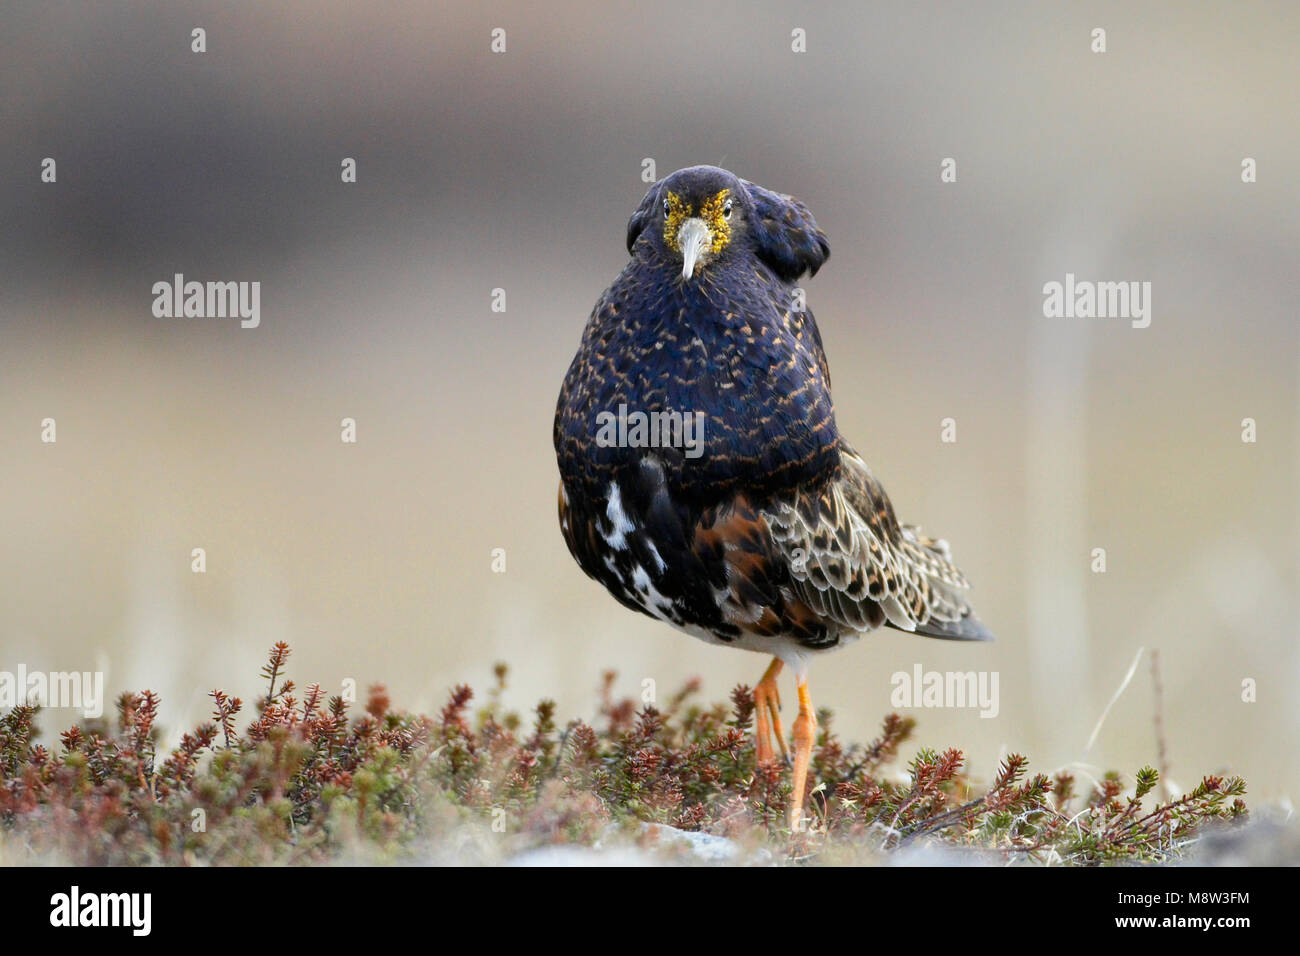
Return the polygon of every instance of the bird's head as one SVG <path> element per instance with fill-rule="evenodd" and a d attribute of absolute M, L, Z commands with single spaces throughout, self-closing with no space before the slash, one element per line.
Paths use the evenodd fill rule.
<path fill-rule="evenodd" d="M 667 177 L 658 184 L 655 232 L 655 239 L 681 266 L 682 280 L 688 280 L 737 241 L 744 229 L 745 204 L 748 198 L 742 182 L 729 172 L 715 167 L 698 166 L 681 170 Z"/>
<path fill-rule="evenodd" d="M 792 279 L 807 270 L 813 274 L 829 255 L 828 243 L 805 206 L 790 197 L 774 193 L 745 181 L 720 167 L 696 166 L 678 170 L 653 185 L 628 223 L 627 246 L 630 253 L 639 239 L 649 243 L 664 257 L 680 265 L 682 281 L 690 281 L 712 263 L 745 249 L 762 259 L 783 279 Z"/>

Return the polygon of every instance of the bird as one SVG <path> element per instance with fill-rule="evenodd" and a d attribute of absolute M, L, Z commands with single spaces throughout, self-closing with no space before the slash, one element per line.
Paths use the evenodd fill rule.
<path fill-rule="evenodd" d="M 816 274 L 830 256 L 829 242 L 805 204 L 709 165 L 676 170 L 651 186 L 626 225 L 627 265 L 595 303 L 561 387 L 552 428 L 559 473 L 558 509 L 561 532 L 576 563 L 620 603 L 707 642 L 772 656 L 753 693 L 755 765 L 772 766 L 777 750 L 793 771 L 787 821 L 795 833 L 807 823 L 802 809 L 818 722 L 807 684 L 810 661 L 883 626 L 939 639 L 992 640 L 967 599 L 968 582 L 953 561 L 948 544 L 898 520 L 882 484 L 839 429 L 832 401 L 830 373 L 818 326 L 797 281 Z M 799 711 L 792 724 L 793 757 L 786 744 L 777 679 L 786 666 L 794 673 Z"/>

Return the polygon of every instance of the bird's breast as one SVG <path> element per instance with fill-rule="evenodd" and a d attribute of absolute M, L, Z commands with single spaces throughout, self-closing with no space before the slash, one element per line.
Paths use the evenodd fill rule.
<path fill-rule="evenodd" d="M 782 308 L 783 286 L 759 283 L 757 269 L 751 281 L 715 275 L 693 283 L 676 280 L 649 281 L 643 276 L 627 275 L 606 293 L 592 315 L 581 347 L 569 371 L 557 410 L 556 439 L 562 474 L 569 481 L 606 483 L 624 476 L 650 454 L 661 464 L 668 486 L 682 498 L 706 505 L 742 491 L 760 498 L 821 477 L 838 467 L 838 435 L 819 341 L 800 330 L 806 321 Z"/>

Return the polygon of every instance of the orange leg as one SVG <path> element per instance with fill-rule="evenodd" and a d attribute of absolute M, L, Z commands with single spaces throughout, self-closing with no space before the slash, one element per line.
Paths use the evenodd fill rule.
<path fill-rule="evenodd" d="M 756 768 L 771 762 L 773 758 L 770 736 L 771 732 L 769 714 L 766 704 L 765 693 L 761 683 L 754 688 L 755 709 L 754 713 L 755 721 L 754 738 Z"/>
<path fill-rule="evenodd" d="M 799 712 L 793 726 L 794 752 L 793 789 L 790 811 L 790 824 L 792 831 L 798 833 L 803 828 L 802 807 L 813 746 L 815 742 L 817 723 L 805 678 L 798 685 Z"/>
<path fill-rule="evenodd" d="M 774 757 L 771 741 L 774 734 L 783 757 L 788 757 L 783 728 L 779 715 L 780 701 L 776 678 L 782 670 L 783 662 L 775 657 L 754 689 L 755 711 L 755 740 L 756 764 L 760 766 L 772 762 Z"/>

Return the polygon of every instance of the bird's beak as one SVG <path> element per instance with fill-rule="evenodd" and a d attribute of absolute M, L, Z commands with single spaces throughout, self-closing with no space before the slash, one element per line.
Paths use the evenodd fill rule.
<path fill-rule="evenodd" d="M 685 281 L 691 279 L 696 265 L 704 251 L 710 248 L 712 243 L 712 233 L 702 218 L 694 217 L 683 222 L 677 235 L 677 244 L 683 258 L 682 276 Z"/>

